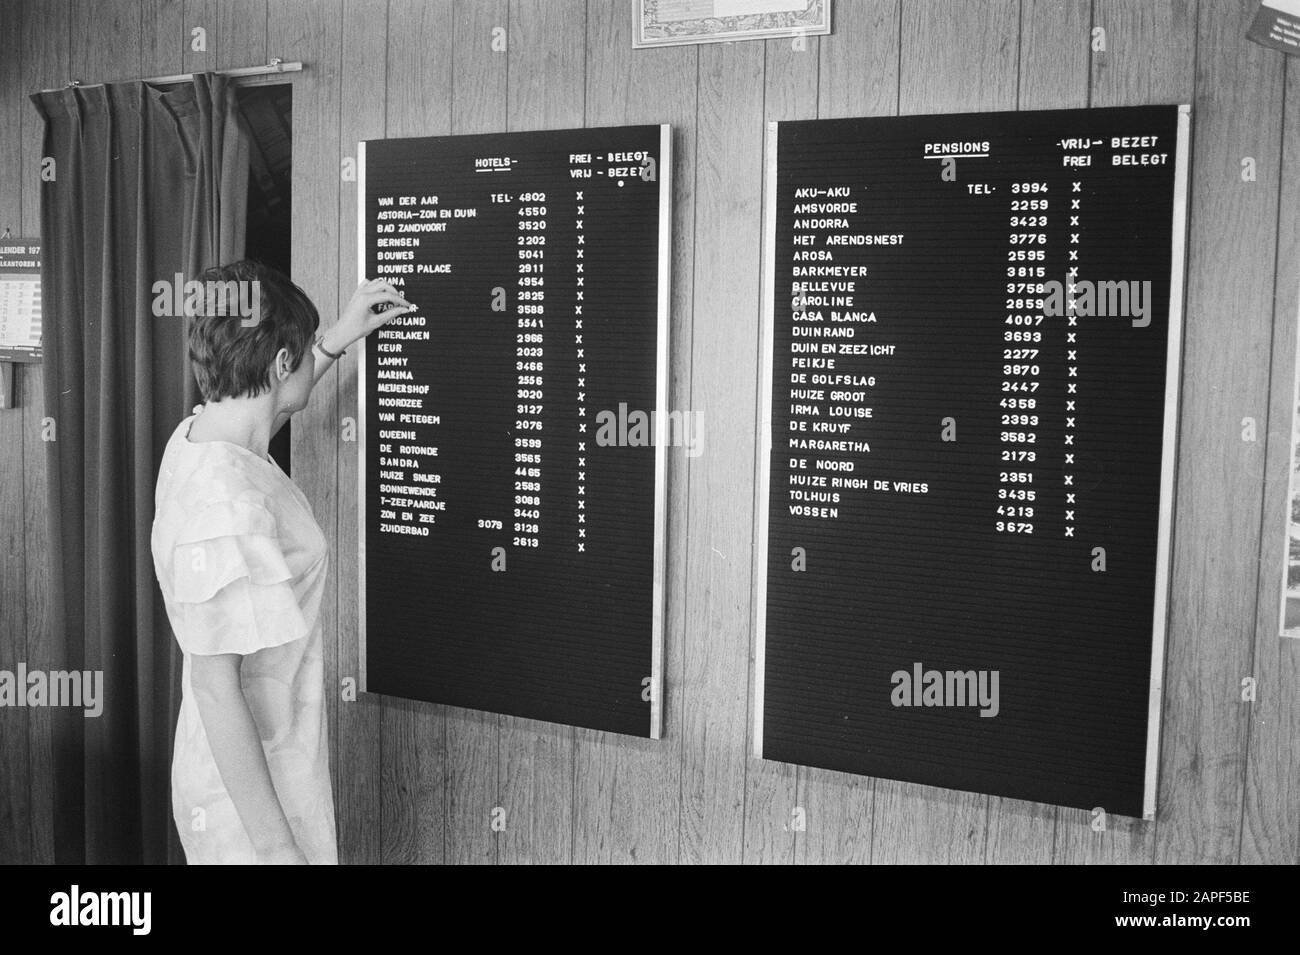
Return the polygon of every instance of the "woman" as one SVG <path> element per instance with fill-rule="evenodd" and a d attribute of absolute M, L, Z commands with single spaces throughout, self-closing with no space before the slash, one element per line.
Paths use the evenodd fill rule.
<path fill-rule="evenodd" d="M 290 415 L 306 406 L 313 384 L 348 346 L 412 307 L 390 285 L 376 280 L 362 283 L 334 326 L 318 338 L 319 313 L 301 289 L 275 271 L 247 260 L 212 270 L 200 277 L 212 291 L 203 314 L 194 317 L 189 339 L 190 356 L 205 404 L 181 422 L 169 440 L 161 462 L 151 543 L 156 572 L 174 633 L 183 652 L 183 692 L 172 762 L 173 813 L 189 863 L 337 863 L 337 851 L 329 770 L 320 607 L 326 583 L 327 544 L 304 495 L 268 455 L 268 442 Z M 252 321 L 231 312 L 230 303 L 255 302 Z M 215 290 L 244 290 L 218 303 Z M 381 303 L 391 307 L 378 315 L 371 308 Z"/>

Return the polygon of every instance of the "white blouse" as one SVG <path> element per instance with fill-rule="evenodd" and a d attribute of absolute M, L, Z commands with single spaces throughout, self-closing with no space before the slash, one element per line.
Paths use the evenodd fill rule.
<path fill-rule="evenodd" d="M 190 442 L 188 435 L 195 414 L 179 423 L 165 448 L 156 489 L 156 514 L 150 539 L 155 568 L 172 628 L 183 653 L 182 700 L 173 750 L 172 789 L 175 822 L 189 863 L 253 863 L 255 851 L 217 769 L 191 686 L 192 655 L 241 654 L 242 689 L 260 734 L 273 784 L 299 847 L 312 864 L 337 863 L 334 811 L 330 779 L 320 612 L 328 562 L 327 544 L 304 494 L 272 459 L 225 441 Z"/>

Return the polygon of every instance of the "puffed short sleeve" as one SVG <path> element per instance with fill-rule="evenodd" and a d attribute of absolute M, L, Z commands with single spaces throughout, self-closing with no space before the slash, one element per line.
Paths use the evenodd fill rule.
<path fill-rule="evenodd" d="M 263 504 L 247 500 L 229 500 L 209 504 L 187 521 L 178 535 L 172 553 L 173 628 L 183 652 L 202 655 L 233 653 L 244 655 L 307 637 L 308 626 L 291 585 L 292 576 L 277 540 L 275 518 Z"/>

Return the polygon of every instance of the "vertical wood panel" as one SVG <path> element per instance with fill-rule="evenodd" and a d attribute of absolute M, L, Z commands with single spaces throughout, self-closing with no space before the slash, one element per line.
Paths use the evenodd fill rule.
<path fill-rule="evenodd" d="M 24 413 L 22 406 L 0 410 L 0 670 L 14 671 L 19 663 L 26 663 L 26 599 L 24 582 L 28 560 L 24 530 Z M 0 710 L 0 864 L 31 863 L 32 859 L 28 746 L 29 722 L 27 709 L 7 708 Z M 18 5 L 6 3 L 0 11 L 0 129 L 20 130 L 23 111 L 30 108 L 22 92 L 21 25 Z M 21 169 L 21 136 L 5 135 L 0 141 L 0 235 L 11 229 L 13 236 L 24 235 L 22 219 L 22 193 L 20 177 L 13 173 Z M 25 378 L 27 366 L 17 366 L 16 375 Z M 21 397 L 21 381 L 14 386 L 14 397 Z"/>
<path fill-rule="evenodd" d="M 184 0 L 184 22 L 182 28 L 182 53 L 183 71 L 188 72 L 198 72 L 216 69 L 219 40 L 219 12 L 220 0 Z M 190 32 L 197 27 L 202 27 L 206 32 L 206 51 L 195 51 L 191 49 L 193 39 Z M 294 59 L 302 58 L 295 55 Z"/>
<path fill-rule="evenodd" d="M 260 65 L 268 62 L 267 41 L 268 0 L 223 0 L 217 10 L 216 29 L 209 28 L 210 34 L 215 33 L 217 40 L 215 62 L 217 69 L 226 69 Z M 367 25 L 364 21 L 356 21 L 350 28 L 363 31 Z M 285 60 L 297 59 L 293 56 L 283 56 Z"/>
<path fill-rule="evenodd" d="M 445 707 L 445 732 L 448 769 L 446 862 L 451 863 L 493 864 L 497 858 L 497 837 L 490 828 L 491 810 L 501 802 L 498 784 L 498 718 L 482 712 Z M 509 16 L 507 0 L 477 0 L 471 3 L 457 3 L 453 9 L 453 60 L 452 133 L 459 134 L 498 132 L 506 129 L 508 51 L 492 51 L 493 30 L 508 30 Z"/>
<path fill-rule="evenodd" d="M 141 6 L 139 0 L 72 0 L 72 69 L 74 76 L 89 84 L 137 79 L 142 45 Z"/>
<path fill-rule="evenodd" d="M 668 499 L 664 668 L 664 739 L 642 740 L 583 729 L 575 730 L 574 861 L 578 863 L 646 862 L 673 863 L 678 857 L 677 819 L 680 811 L 681 744 L 675 707 L 681 670 L 682 561 L 676 559 L 685 543 L 686 457 L 682 448 L 669 448 L 668 452 Z M 669 408 L 687 411 L 690 361 L 690 218 L 694 209 L 692 167 L 697 51 L 689 47 L 634 51 L 631 46 L 631 18 L 625 5 L 595 0 L 588 5 L 586 82 L 587 126 L 669 123 L 673 126 L 672 188 L 674 192 L 670 286 Z"/>
<path fill-rule="evenodd" d="M 339 260 L 337 236 L 340 178 L 338 166 L 342 13 L 341 0 L 281 0 L 271 6 L 267 29 L 267 47 L 292 51 L 291 57 L 311 64 L 294 82 L 293 98 L 292 217 L 291 276 L 318 307 L 322 329 L 337 321 Z M 307 497 L 329 547 L 329 566 L 326 596 L 321 605 L 326 701 L 331 722 L 336 718 L 339 698 L 338 631 L 339 561 L 337 463 L 341 448 L 338 403 L 338 366 L 330 368 L 315 386 L 308 406 L 294 417 L 291 438 L 292 477 Z M 331 742 L 331 764 L 337 766 L 337 754 Z"/>
<path fill-rule="evenodd" d="M 1057 824 L 1058 808 L 1053 806 L 990 795 L 987 808 L 985 842 L 982 863 L 989 864 L 1043 865 L 1053 861 L 1055 831 Z"/>
<path fill-rule="evenodd" d="M 1242 38 L 1255 9 L 1245 0 L 1202 4 L 1199 17 L 1187 307 L 1173 570 L 1176 582 L 1166 676 L 1164 745 L 1155 862 L 1230 862 L 1238 860 L 1249 711 L 1240 698 L 1240 679 L 1250 673 L 1254 637 L 1264 458 L 1264 440 L 1242 441 L 1243 418 L 1254 418 L 1260 436 L 1267 436 L 1269 356 L 1272 332 L 1280 135 L 1273 117 L 1280 116 L 1283 73 L 1279 56 Z M 1258 182 L 1242 182 L 1241 161 L 1248 155 L 1258 163 Z"/>
<path fill-rule="evenodd" d="M 806 808 L 798 805 L 799 768 L 793 764 L 755 758 L 747 747 L 745 773 L 745 805 L 743 862 L 787 864 L 794 862 L 799 825 L 807 826 Z M 763 282 L 761 238 L 768 226 L 763 209 L 766 123 L 816 118 L 818 102 L 820 37 L 799 37 L 764 41 L 764 105 L 760 162 L 754 187 L 760 210 L 758 274 Z M 757 537 L 763 490 L 757 486 L 757 470 L 751 486 L 754 497 L 751 531 L 751 587 L 766 559 L 765 542 Z M 761 315 L 754 313 L 760 333 L 749 336 L 752 363 L 756 369 L 761 355 Z M 756 674 L 750 672 L 747 687 L 747 721 L 751 734 L 755 725 L 753 685 Z M 759 394 L 755 383 L 757 426 L 761 404 L 770 400 L 770 394 Z M 751 592 L 750 612 L 756 622 L 760 595 Z M 751 642 L 749 658 L 757 662 L 757 648 Z M 761 455 L 762 442 L 758 442 L 755 463 Z M 756 625 L 750 631 L 752 641 L 756 639 Z"/>
<path fill-rule="evenodd" d="M 899 114 L 1013 109 L 1016 105 L 1019 16 L 1020 3 L 1004 0 L 964 3 L 959 8 L 933 0 L 904 0 L 902 10 Z M 989 796 L 952 792 L 891 780 L 876 781 L 872 858 L 874 862 L 980 862 L 984 857 Z"/>
<path fill-rule="evenodd" d="M 694 278 L 691 410 L 703 416 L 704 452 L 690 462 L 683 700 L 681 862 L 734 864 L 743 858 L 750 652 L 752 633 L 752 555 L 760 263 L 761 165 L 765 49 L 761 43 L 711 44 L 699 49 Z"/>
<path fill-rule="evenodd" d="M 367 693 L 337 706 L 334 780 L 340 863 L 349 864 L 377 864 L 380 860 L 381 835 L 379 806 L 381 773 L 381 700 Z M 358 141 L 385 136 L 385 101 L 388 0 L 344 0 L 340 94 L 340 156 L 355 159 Z M 358 492 L 358 447 L 354 430 L 352 441 L 340 441 L 338 465 L 338 591 L 339 621 L 337 647 L 340 680 L 350 678 L 359 683 L 359 628 Z M 362 278 L 357 273 L 357 182 L 341 182 L 338 252 L 339 261 L 338 302 L 346 302 Z M 357 379 L 358 348 L 351 348 L 339 362 L 339 412 L 341 424 L 351 419 L 353 429 L 358 426 Z"/>
<path fill-rule="evenodd" d="M 185 0 L 141 0 L 140 68 L 138 75 L 144 77 L 160 75 L 173 75 L 183 71 L 183 58 L 187 42 L 188 32 L 185 27 Z"/>
<path fill-rule="evenodd" d="M 382 825 L 381 861 L 388 863 L 441 863 L 444 858 L 446 771 L 444 707 L 420 702 L 386 699 L 382 709 L 383 762 L 381 787 Z M 451 52 L 452 8 L 450 0 L 389 0 L 387 71 L 387 137 L 445 135 L 451 131 L 451 100 L 454 87 Z"/>
<path fill-rule="evenodd" d="M 1106 50 L 1092 54 L 1092 106 L 1110 106 L 1189 102 L 1193 91 L 1193 70 L 1197 54 L 1197 0 L 1145 0 L 1136 4 L 1130 0 L 1093 0 L 1093 27 L 1105 29 Z M 1193 139 L 1197 134 L 1197 123 L 1193 118 Z M 1240 40 L 1244 42 L 1244 28 Z"/>
<path fill-rule="evenodd" d="M 1057 864 L 1149 864 L 1153 857 L 1156 826 L 1147 821 L 1111 815 L 1105 819 L 1105 831 L 1093 831 L 1092 826 L 1096 821 L 1092 812 L 1073 808 L 1058 808 L 1052 860 Z"/>
<path fill-rule="evenodd" d="M 910 114 L 1014 109 L 1016 105 L 1019 16 L 1019 0 L 967 0 L 959 5 L 942 0 L 903 0 L 900 36 L 901 60 L 899 87 L 899 114 Z"/>
<path fill-rule="evenodd" d="M 1289 484 L 1296 367 L 1297 323 L 1300 310 L 1300 229 L 1289 210 L 1300 209 L 1300 119 L 1295 106 L 1300 103 L 1300 69 L 1289 63 L 1281 113 L 1284 117 L 1274 305 L 1268 442 L 1253 671 L 1259 687 L 1257 701 L 1249 706 L 1251 714 L 1240 861 L 1244 864 L 1295 864 L 1300 858 L 1300 778 L 1296 742 L 1300 737 L 1300 640 L 1279 638 L 1279 608 L 1290 516 Z"/>
<path fill-rule="evenodd" d="M 819 62 L 818 117 L 825 118 L 889 115 L 896 112 L 898 100 L 899 56 L 899 34 L 902 0 L 857 0 L 839 5 L 834 10 L 833 34 L 818 38 Z"/>
<path fill-rule="evenodd" d="M 1021 12 L 1019 53 L 1018 108 L 1024 110 L 1079 108 L 1088 106 L 1090 86 L 1090 50 L 1091 0 L 1024 0 Z"/>
<path fill-rule="evenodd" d="M 819 79 L 817 113 L 820 118 L 886 115 L 895 114 L 898 105 L 900 1 L 896 0 L 873 0 L 868 3 L 843 4 L 835 10 L 835 34 L 819 40 Z M 806 809 L 806 831 L 796 835 L 796 862 L 808 864 L 865 864 L 871 861 L 875 779 L 812 767 L 800 767 L 798 805 Z M 766 542 L 758 541 L 759 560 Z M 769 395 L 760 395 L 760 401 L 771 400 Z"/>
<path fill-rule="evenodd" d="M 574 729 L 542 722 L 504 716 L 500 717 L 500 787 L 508 824 L 497 840 L 500 863 L 536 862 L 555 863 L 571 861 L 573 853 Z M 512 131 L 577 127 L 584 122 L 586 9 L 583 0 L 511 0 L 509 27 L 509 70 L 507 78 L 508 128 Z"/>
<path fill-rule="evenodd" d="M 49 598 L 48 559 L 50 545 L 47 522 L 48 445 L 40 439 L 44 414 L 43 365 L 35 364 L 23 368 L 21 404 L 23 419 L 24 461 L 24 535 L 27 560 L 26 589 L 27 662 L 30 669 L 57 669 L 59 656 L 48 634 Z M 60 87 L 67 83 L 71 72 L 71 29 L 68 0 L 23 5 L 22 39 L 24 92 Z M 44 864 L 54 863 L 54 758 L 53 723 L 49 708 L 28 710 L 30 793 L 33 861 Z M 23 235 L 40 235 L 40 165 L 44 124 L 30 102 L 22 112 L 22 195 Z"/>

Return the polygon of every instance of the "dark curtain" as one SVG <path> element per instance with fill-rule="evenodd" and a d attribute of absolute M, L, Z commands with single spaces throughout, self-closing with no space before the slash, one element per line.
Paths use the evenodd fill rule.
<path fill-rule="evenodd" d="M 153 315 L 154 285 L 243 256 L 250 141 L 236 107 L 233 86 L 213 73 L 165 89 L 138 82 L 36 94 L 31 97 L 45 121 L 44 156 L 53 161 L 53 179 L 42 184 L 45 413 L 55 429 L 47 446 L 50 603 L 44 656 L 51 669 L 103 670 L 103 715 L 86 719 L 80 709 L 52 709 L 55 860 L 60 863 L 162 863 L 183 861 L 171 816 L 170 752 L 179 705 L 180 661 L 155 578 L 150 545 L 156 475 L 166 439 L 199 399 L 186 352 L 187 318 Z"/>

